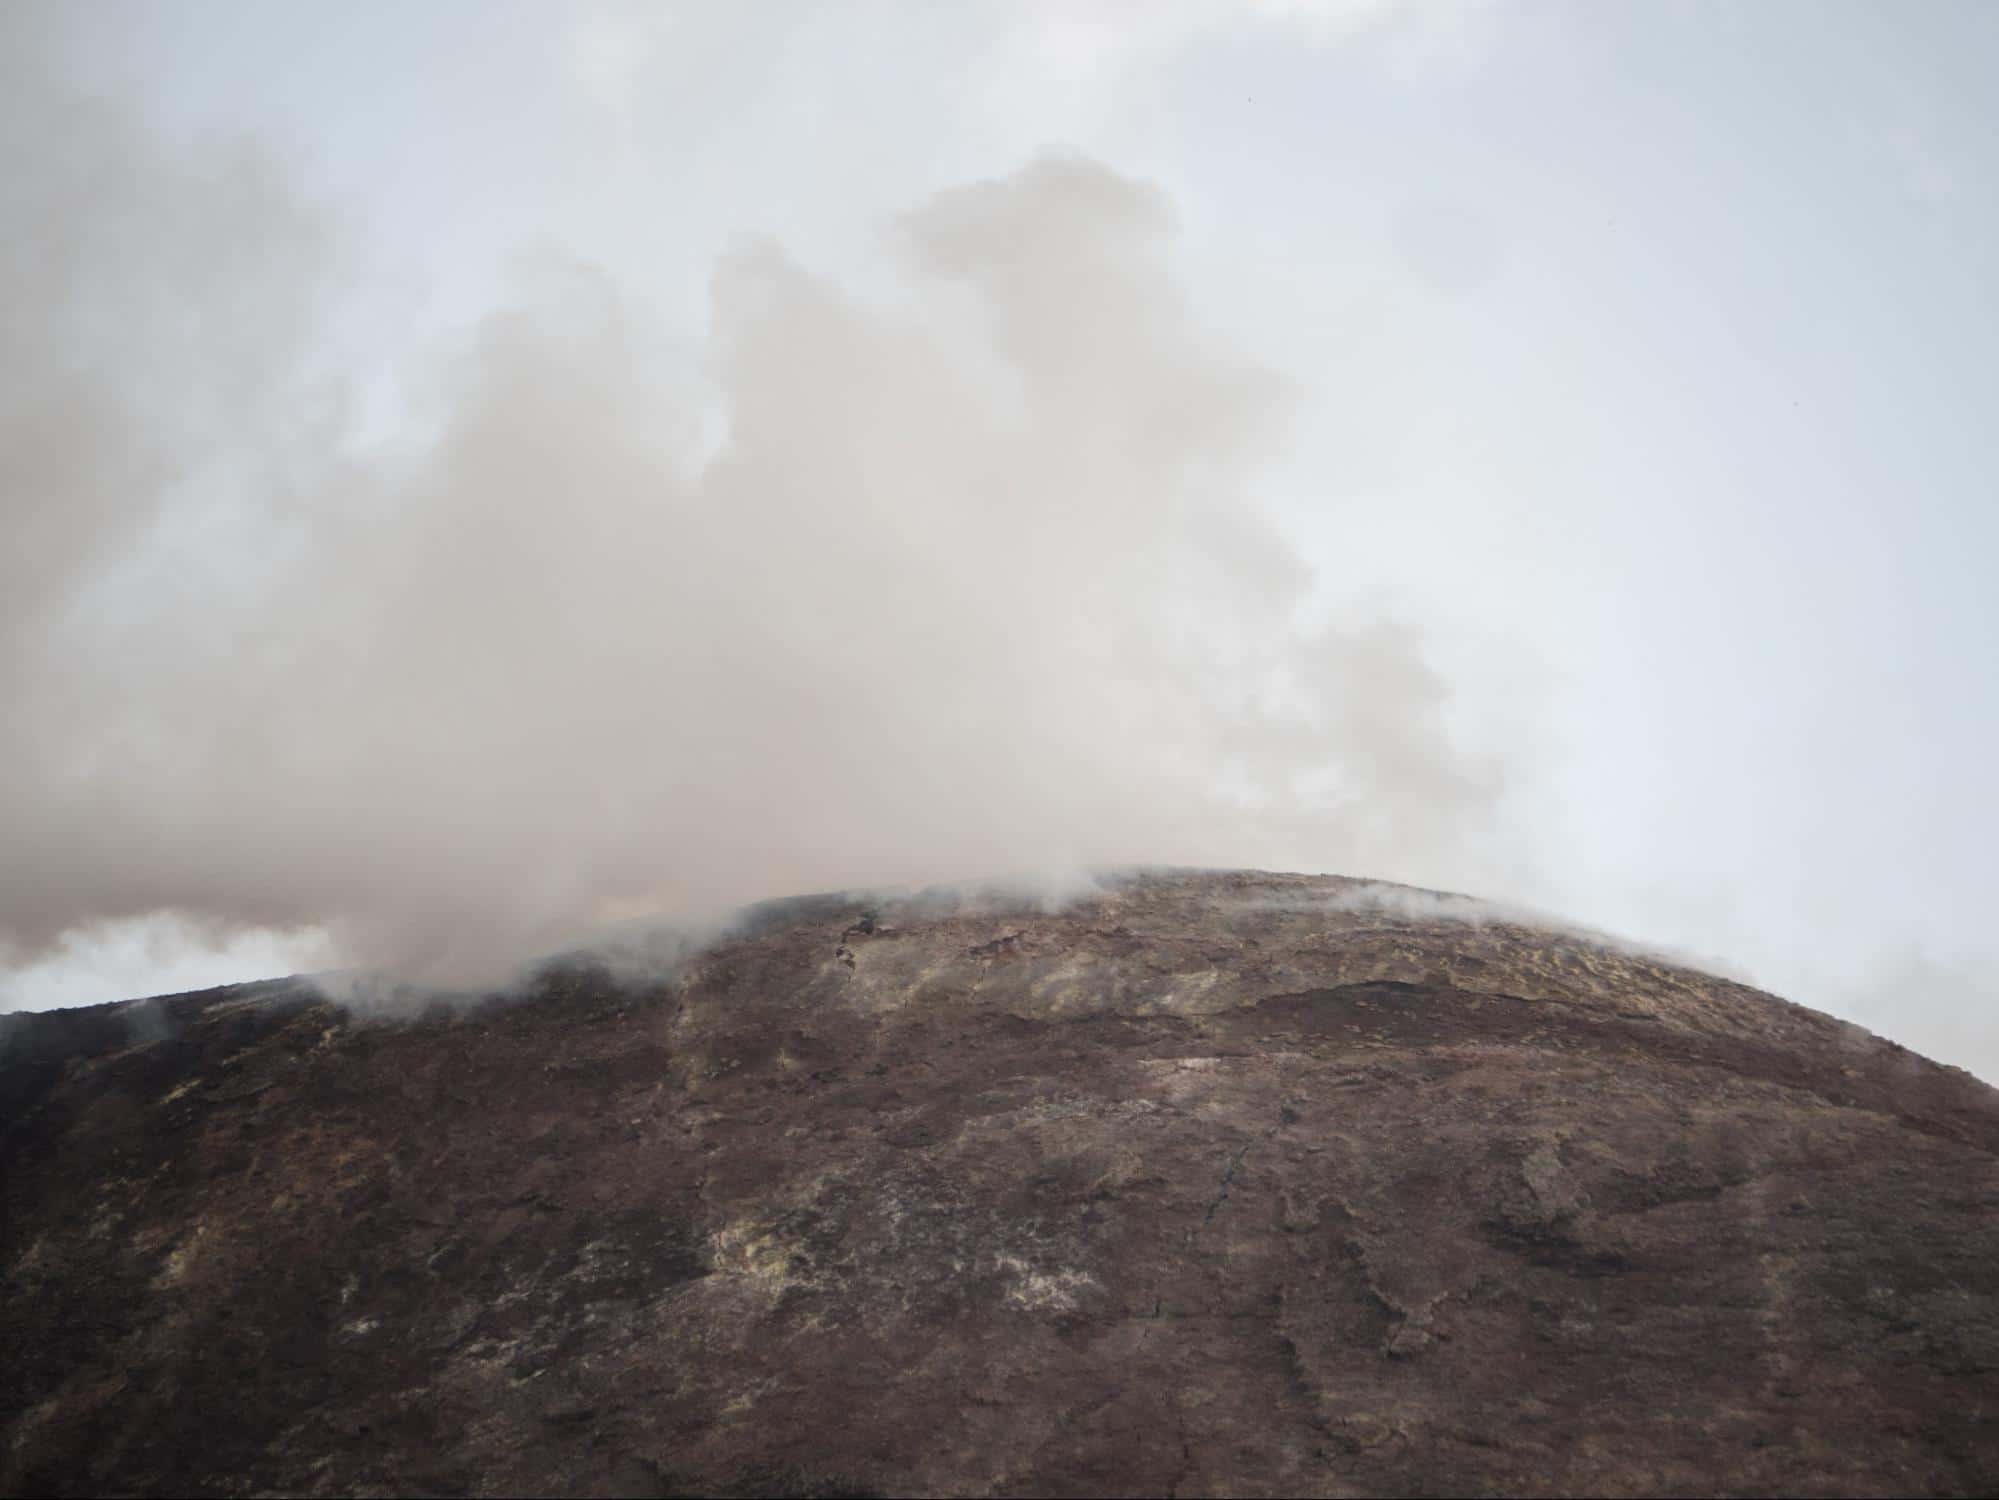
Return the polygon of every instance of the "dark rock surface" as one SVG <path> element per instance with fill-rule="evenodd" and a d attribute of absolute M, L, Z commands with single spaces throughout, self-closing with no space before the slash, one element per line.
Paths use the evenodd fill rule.
<path fill-rule="evenodd" d="M 1999 1093 L 1841 1023 L 1735 984 L 1532 927 L 1369 905 L 1350 881 L 1266 875 L 1160 875 L 1051 915 L 980 900 L 883 903 L 827 898 L 774 906 L 671 977 L 623 981 L 583 963 L 548 972 L 527 999 L 364 1025 L 301 984 L 273 984 L 49 1016 L 1 1017 L 0 1487 L 11 1493 L 1148 1494 L 1978 1494 L 1999 1490 Z"/>

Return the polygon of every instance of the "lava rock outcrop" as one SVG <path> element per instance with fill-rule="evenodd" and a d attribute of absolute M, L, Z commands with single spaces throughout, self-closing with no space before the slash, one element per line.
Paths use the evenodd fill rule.
<path fill-rule="evenodd" d="M 568 1494 L 1983 1494 L 1999 1488 L 1999 1093 L 1852 1027 L 1732 982 L 1466 906 L 1335 878 L 1165 873 L 1129 878 L 1054 912 L 993 895 L 809 899 L 761 908 L 671 972 L 640 974 L 582 958 L 547 968 L 521 996 L 361 1018 L 301 980 L 0 1021 L 0 1488 L 9 1493 Z"/>

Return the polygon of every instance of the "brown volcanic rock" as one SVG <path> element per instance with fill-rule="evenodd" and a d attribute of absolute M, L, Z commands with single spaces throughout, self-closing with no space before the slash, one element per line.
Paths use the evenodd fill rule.
<path fill-rule="evenodd" d="M 1306 877 L 1179 874 L 1139 878 L 1054 915 L 991 901 L 817 899 L 768 907 L 673 977 L 626 983 L 583 964 L 548 973 L 527 1001 L 361 1025 L 302 985 L 273 985 L 6 1021 L 0 1487 L 10 1492 L 833 1494 L 1984 1493 L 1999 1483 L 1999 1094 L 1861 1031 L 1737 985 L 1532 927 L 1355 904 L 1355 883 Z"/>

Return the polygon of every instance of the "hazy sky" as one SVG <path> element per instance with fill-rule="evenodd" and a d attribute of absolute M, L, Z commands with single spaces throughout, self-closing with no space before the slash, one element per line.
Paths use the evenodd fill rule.
<path fill-rule="evenodd" d="M 42 1008 L 353 958 L 445 973 L 608 917 L 820 886 L 1146 859 L 1289 865 L 1453 885 L 1692 952 L 1950 1061 L 1999 1078 L 1997 815 L 1999 352 L 1999 8 L 1989 4 L 1344 4 L 504 6 L 10 5 L 0 21 L 0 213 L 6 224 L 0 639 L 9 704 L 0 734 L 0 1004 Z"/>

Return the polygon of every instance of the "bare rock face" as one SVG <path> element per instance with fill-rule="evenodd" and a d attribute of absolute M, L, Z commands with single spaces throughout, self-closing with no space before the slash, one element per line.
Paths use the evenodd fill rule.
<path fill-rule="evenodd" d="M 585 1494 L 1979 1494 L 1999 1489 L 1999 1094 L 1861 1031 L 1738 985 L 1522 924 L 1475 919 L 1327 877 L 1141 876 L 1054 914 L 995 899 L 816 899 L 765 907 L 678 972 L 637 982 L 582 962 L 548 971 L 527 998 L 365 1024 L 296 983 L 1 1021 L 0 1488 L 10 1493 Z"/>

